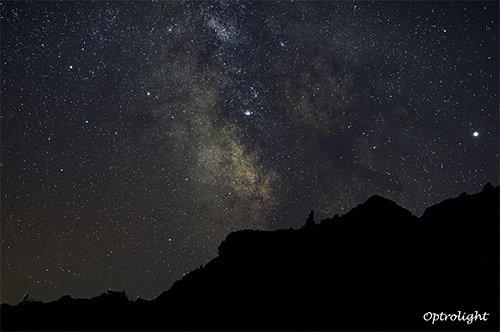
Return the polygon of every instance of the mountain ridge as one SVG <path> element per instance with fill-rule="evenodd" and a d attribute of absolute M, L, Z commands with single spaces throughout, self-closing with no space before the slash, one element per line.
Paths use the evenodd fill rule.
<path fill-rule="evenodd" d="M 480 193 L 447 199 L 426 209 L 420 218 L 388 199 L 374 195 L 344 215 L 325 219 L 317 224 L 306 223 L 303 228 L 271 231 L 245 230 L 230 233 L 219 247 L 219 255 L 205 265 L 189 273 L 152 301 L 128 301 L 124 293 L 108 292 L 89 300 L 64 297 L 49 303 L 21 303 L 16 306 L 2 305 L 2 329 L 13 330 L 77 329 L 90 330 L 336 330 L 413 330 L 485 330 L 498 328 L 498 248 L 499 188 L 488 183 Z M 456 313 L 457 310 L 472 312 L 478 310 L 490 313 L 489 320 L 468 324 L 456 321 L 432 324 L 422 318 L 426 312 L 441 312 Z M 25 317 L 37 317 L 36 323 L 30 323 Z M 86 316 L 95 317 L 95 322 L 85 320 Z"/>

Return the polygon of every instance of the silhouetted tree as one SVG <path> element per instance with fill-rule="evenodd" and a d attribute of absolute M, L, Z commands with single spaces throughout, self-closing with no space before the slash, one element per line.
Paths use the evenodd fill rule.
<path fill-rule="evenodd" d="M 484 186 L 482 190 L 488 192 L 492 191 L 493 189 L 494 191 L 494 186 L 490 183 L 492 182 L 487 182 Z"/>

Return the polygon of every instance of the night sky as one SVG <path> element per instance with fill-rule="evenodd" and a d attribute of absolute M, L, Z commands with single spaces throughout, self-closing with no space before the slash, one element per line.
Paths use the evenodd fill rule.
<path fill-rule="evenodd" d="M 499 185 L 499 2 L 161 2 L 3 2 L 1 18 L 1 302 L 17 304 L 28 291 L 34 300 L 53 301 L 64 295 L 88 298 L 109 290 L 125 290 L 130 298 L 152 299 L 171 287 L 174 281 L 216 256 L 219 243 L 231 232 L 241 229 L 301 228 L 312 208 L 318 220 L 343 214 L 375 193 L 390 199 L 419 216 L 430 205 L 464 192 L 477 193 L 487 181 Z"/>

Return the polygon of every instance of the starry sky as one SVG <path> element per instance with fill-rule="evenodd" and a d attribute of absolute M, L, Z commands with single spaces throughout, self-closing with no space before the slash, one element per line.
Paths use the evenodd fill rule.
<path fill-rule="evenodd" d="M 219 243 L 231 232 L 241 229 L 270 230 L 302 226 L 312 208 L 318 220 L 345 213 L 375 193 L 391 199 L 420 217 L 427 206 L 464 192 L 477 193 L 487 181 L 499 185 L 499 2 L 229 2 L 172 2 L 35 1 L 2 3 L 1 18 L 1 302 L 18 303 L 27 291 L 34 300 L 52 301 L 64 295 L 89 298 L 108 290 L 125 290 L 130 298 L 152 299 L 171 287 L 174 281 L 216 256 Z"/>

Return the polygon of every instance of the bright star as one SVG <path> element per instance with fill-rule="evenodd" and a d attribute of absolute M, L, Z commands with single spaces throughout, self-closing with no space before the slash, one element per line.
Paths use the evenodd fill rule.
<path fill-rule="evenodd" d="M 478 137 L 479 135 L 479 133 L 478 132 L 474 132 L 473 135 L 474 137 Z"/>

